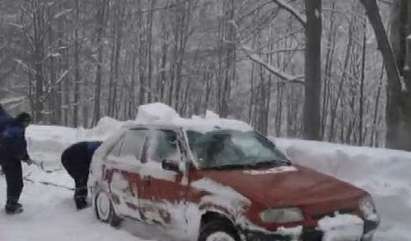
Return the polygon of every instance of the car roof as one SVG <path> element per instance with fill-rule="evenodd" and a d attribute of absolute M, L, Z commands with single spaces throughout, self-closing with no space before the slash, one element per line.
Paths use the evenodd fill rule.
<path fill-rule="evenodd" d="M 141 128 L 150 129 L 176 129 L 183 128 L 176 125 L 157 124 L 150 124 L 132 123 L 128 123 L 124 125 L 123 124 L 123 128 L 130 129 L 137 129 Z"/>
<path fill-rule="evenodd" d="M 215 130 L 224 129 L 244 131 L 250 131 L 254 129 L 246 123 L 241 121 L 236 120 L 222 119 L 211 120 L 203 119 L 190 119 L 180 118 L 167 121 L 161 120 L 151 121 L 150 123 L 132 122 L 128 122 L 123 125 L 123 128 L 130 129 L 145 128 L 178 130 L 177 129 L 189 130 L 198 132 L 203 133 Z"/>

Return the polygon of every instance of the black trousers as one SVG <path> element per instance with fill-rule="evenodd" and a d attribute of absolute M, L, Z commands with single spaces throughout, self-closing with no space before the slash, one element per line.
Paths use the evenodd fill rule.
<path fill-rule="evenodd" d="M 19 199 L 24 186 L 23 181 L 22 170 L 22 166 L 21 161 L 17 160 L 3 160 L 4 162 L 2 165 L 2 169 L 4 174 L 5 174 L 7 186 L 7 202 L 8 204 L 12 204 L 17 203 Z"/>
<path fill-rule="evenodd" d="M 88 175 L 85 177 L 83 177 L 75 179 L 75 191 L 74 198 L 77 199 L 86 199 L 88 194 L 87 184 L 88 180 Z"/>
<path fill-rule="evenodd" d="M 89 171 L 88 166 L 85 166 L 68 159 L 64 159 L 63 158 L 62 163 L 64 167 L 67 171 L 70 176 L 74 179 L 75 185 L 75 190 L 74 197 L 75 199 L 82 198 L 86 198 L 88 194 L 87 186 Z"/>

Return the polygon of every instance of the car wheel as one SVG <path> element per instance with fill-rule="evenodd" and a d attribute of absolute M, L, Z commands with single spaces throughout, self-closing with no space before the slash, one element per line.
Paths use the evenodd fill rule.
<path fill-rule="evenodd" d="M 201 227 L 200 233 L 198 241 L 241 241 L 239 236 L 233 225 L 227 221 L 223 220 L 216 220 L 208 222 Z"/>
<path fill-rule="evenodd" d="M 114 227 L 118 227 L 121 223 L 122 219 L 116 214 L 112 203 L 110 198 L 106 192 L 98 192 L 95 198 L 95 212 L 98 219 L 104 222 L 110 223 L 110 225 Z"/>

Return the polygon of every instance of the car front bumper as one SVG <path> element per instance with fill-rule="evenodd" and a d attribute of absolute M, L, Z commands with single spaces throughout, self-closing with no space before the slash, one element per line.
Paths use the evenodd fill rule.
<path fill-rule="evenodd" d="M 244 236 L 244 241 L 294 241 L 293 237 L 276 234 L 272 234 L 259 231 L 242 230 L 243 238 Z M 301 241 L 322 241 L 323 237 L 323 232 L 314 228 L 303 228 L 302 234 L 298 240 Z M 379 223 L 371 221 L 364 221 L 364 233 L 361 241 L 373 241 L 373 235 Z"/>

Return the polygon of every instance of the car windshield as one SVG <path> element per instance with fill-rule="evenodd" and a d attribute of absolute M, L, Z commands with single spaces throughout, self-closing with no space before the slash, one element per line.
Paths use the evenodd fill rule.
<path fill-rule="evenodd" d="M 216 130 L 205 133 L 203 133 L 192 131 L 187 131 L 187 134 L 191 150 L 195 159 L 198 163 L 200 168 L 204 169 L 213 168 L 253 168 L 286 165 L 290 163 L 283 154 L 276 148 L 274 144 L 263 136 L 254 131 L 249 131 L 245 132 L 236 130 Z"/>

